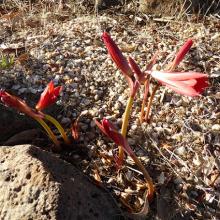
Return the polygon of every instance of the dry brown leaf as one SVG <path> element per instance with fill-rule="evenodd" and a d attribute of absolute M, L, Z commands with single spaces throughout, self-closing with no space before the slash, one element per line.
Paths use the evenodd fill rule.
<path fill-rule="evenodd" d="M 5 54 L 17 54 L 15 55 L 20 54 L 25 52 L 25 47 L 19 47 L 17 48 L 6 48 L 2 50 L 2 53 Z"/>
<path fill-rule="evenodd" d="M 215 173 L 211 175 L 211 176 L 210 184 L 208 185 L 212 186 L 216 183 L 215 182 L 220 175 L 220 173 Z"/>
<path fill-rule="evenodd" d="M 18 63 L 22 65 L 24 65 L 29 59 L 29 55 L 27 53 L 23 53 L 25 54 L 22 54 L 17 58 L 16 63 Z"/>
<path fill-rule="evenodd" d="M 22 12 L 9 12 L 8 14 L 4 14 L 3 17 L 2 15 L 0 19 L 5 19 L 9 21 L 11 21 L 11 20 L 20 18 L 22 14 L 20 13 Z"/>
<path fill-rule="evenodd" d="M 103 183 L 102 182 L 101 178 L 97 169 L 92 170 L 94 171 L 94 175 L 93 176 L 95 180 L 99 183 Z"/>
<path fill-rule="evenodd" d="M 123 44 L 120 48 L 122 52 L 125 52 L 130 53 L 136 50 L 137 46 L 138 45 L 132 44 Z"/>

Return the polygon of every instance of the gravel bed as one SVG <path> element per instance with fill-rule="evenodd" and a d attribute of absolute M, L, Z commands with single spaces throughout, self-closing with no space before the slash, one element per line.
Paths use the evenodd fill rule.
<path fill-rule="evenodd" d="M 165 68 L 177 49 L 190 37 L 194 39 L 194 46 L 179 67 L 180 70 L 191 70 L 205 72 L 210 76 L 210 87 L 198 98 L 190 98 L 178 95 L 163 87 L 157 92 L 152 109 L 152 124 L 139 124 L 139 115 L 143 91 L 142 87 L 135 101 L 129 127 L 128 141 L 148 170 L 152 177 L 157 189 L 157 195 L 151 207 L 151 218 L 166 219 L 220 219 L 219 205 L 220 185 L 220 69 L 220 22 L 218 16 L 211 16 L 199 21 L 192 17 L 185 20 L 159 19 L 152 17 L 137 16 L 126 14 L 114 15 L 102 13 L 98 19 L 94 16 L 79 16 L 60 21 L 49 14 L 33 27 L 27 25 L 31 19 L 27 15 L 15 22 L 2 18 L 0 22 L 1 44 L 1 54 L 9 54 L 8 48 L 17 48 L 16 61 L 12 68 L 5 70 L 0 70 L 0 87 L 28 100 L 30 96 L 36 101 L 49 81 L 53 80 L 56 85 L 63 85 L 63 92 L 57 104 L 62 108 L 56 118 L 68 128 L 73 120 L 83 111 L 84 115 L 80 120 L 80 138 L 77 144 L 88 151 L 88 159 L 81 160 L 77 165 L 86 173 L 106 186 L 115 196 L 118 200 L 120 205 L 127 210 L 138 211 L 143 203 L 143 177 L 135 167 L 133 161 L 128 157 L 124 166 L 120 172 L 116 172 L 114 163 L 109 159 L 117 148 L 99 132 L 92 119 L 110 118 L 120 128 L 129 90 L 123 75 L 118 71 L 112 62 L 100 38 L 102 30 L 106 28 L 122 50 L 126 56 L 131 55 L 139 64 L 143 71 L 146 66 L 156 51 L 161 50 L 157 63 L 153 68 L 160 69 Z M 69 152 L 69 161 L 77 159 L 77 155 Z M 28 56 L 25 60 L 19 59 L 19 55 L 24 53 L 23 48 Z"/>

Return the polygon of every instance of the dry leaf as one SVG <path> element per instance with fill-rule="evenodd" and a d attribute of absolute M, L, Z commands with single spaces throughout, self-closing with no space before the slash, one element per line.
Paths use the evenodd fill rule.
<path fill-rule="evenodd" d="M 77 140 L 79 137 L 79 121 L 80 115 L 72 124 L 71 128 L 71 132 L 72 136 L 74 139 L 75 140 Z"/>
<path fill-rule="evenodd" d="M 120 47 L 122 52 L 125 52 L 130 53 L 134 51 L 135 49 L 136 51 L 137 46 L 134 44 L 124 44 Z"/>
<path fill-rule="evenodd" d="M 94 175 L 93 176 L 95 180 L 99 183 L 103 183 L 102 182 L 101 178 L 97 169 L 92 170 L 94 171 Z"/>
<path fill-rule="evenodd" d="M 22 54 L 17 58 L 16 63 L 18 63 L 22 65 L 24 65 L 29 59 L 29 55 L 27 53 L 23 53 L 25 54 Z"/>
<path fill-rule="evenodd" d="M 6 14 L 1 17 L 1 19 L 5 19 L 9 21 L 14 20 L 12 19 L 17 19 L 21 17 L 21 13 L 19 12 L 11 12 L 7 14 Z"/>
<path fill-rule="evenodd" d="M 25 47 L 19 47 L 17 48 L 6 48 L 2 50 L 2 53 L 5 54 L 16 54 L 17 55 L 25 52 Z"/>

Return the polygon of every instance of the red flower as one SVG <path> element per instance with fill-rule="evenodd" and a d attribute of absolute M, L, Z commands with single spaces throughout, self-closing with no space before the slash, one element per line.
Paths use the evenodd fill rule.
<path fill-rule="evenodd" d="M 132 157 L 134 153 L 128 144 L 128 143 L 125 137 L 123 137 L 121 133 L 119 133 L 113 124 L 108 120 L 104 118 L 101 123 L 95 120 L 95 122 L 96 124 L 103 133 L 115 142 L 116 145 L 121 146 L 122 146 L 125 151 L 128 155 Z"/>
<path fill-rule="evenodd" d="M 134 72 L 134 74 L 136 79 L 140 84 L 146 81 L 146 79 L 145 74 L 141 71 L 139 67 L 135 61 L 136 60 L 134 60 L 130 57 L 129 56 L 128 61 L 131 67 Z"/>
<path fill-rule="evenodd" d="M 193 40 L 192 39 L 188 39 L 180 49 L 178 53 L 176 55 L 172 63 L 171 64 L 170 68 L 168 69 L 173 70 L 174 70 L 178 64 L 182 61 L 185 56 L 190 49 L 193 43 Z"/>
<path fill-rule="evenodd" d="M 54 83 L 51 81 L 47 86 L 41 95 L 40 99 L 37 104 L 35 108 L 40 111 L 44 109 L 50 105 L 56 102 L 56 100 L 62 89 L 62 87 L 61 86 L 55 87 L 54 88 Z"/>
<path fill-rule="evenodd" d="M 156 79 L 164 85 L 175 91 L 180 94 L 186 95 L 191 97 L 200 95 L 208 86 L 208 76 L 209 75 L 196 72 L 172 72 L 152 71 L 145 71 L 150 74 L 151 74 L 152 77 Z"/>
<path fill-rule="evenodd" d="M 146 79 L 145 80 L 145 75 L 140 69 L 135 61 L 130 57 L 129 58 L 127 62 L 127 60 L 123 55 L 121 51 L 116 44 L 112 39 L 108 33 L 104 32 L 102 36 L 102 38 L 107 49 L 112 59 L 115 63 L 117 67 L 121 70 L 124 75 L 125 76 L 130 88 L 130 96 L 134 97 L 136 93 L 139 88 L 140 84 L 144 82 Z"/>
<path fill-rule="evenodd" d="M 102 38 L 105 45 L 112 59 L 115 63 L 116 65 L 122 72 L 125 76 L 132 76 L 133 74 L 131 68 L 130 68 L 128 63 L 126 59 L 123 55 L 121 51 L 115 43 L 107 32 L 105 32 L 102 34 Z"/>
<path fill-rule="evenodd" d="M 42 118 L 44 117 L 43 113 L 39 112 L 37 112 L 26 104 L 25 101 L 4 91 L 1 90 L 0 93 L 0 99 L 6 106 L 11 107 L 19 111 L 20 112 L 24 113 L 28 115 L 33 118 Z"/>

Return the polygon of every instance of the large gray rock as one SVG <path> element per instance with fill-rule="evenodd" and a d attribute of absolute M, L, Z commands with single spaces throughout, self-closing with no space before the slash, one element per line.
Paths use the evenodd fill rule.
<path fill-rule="evenodd" d="M 12 147 L 4 146 L 0 147 L 0 219 L 5 220 L 46 220 L 50 219 L 65 220 L 91 220 L 103 219 L 107 220 L 118 219 L 123 219 L 121 212 L 113 199 L 108 192 L 95 185 L 84 175 L 70 164 L 67 163 L 58 158 L 53 154 L 30 145 L 19 145 Z"/>

